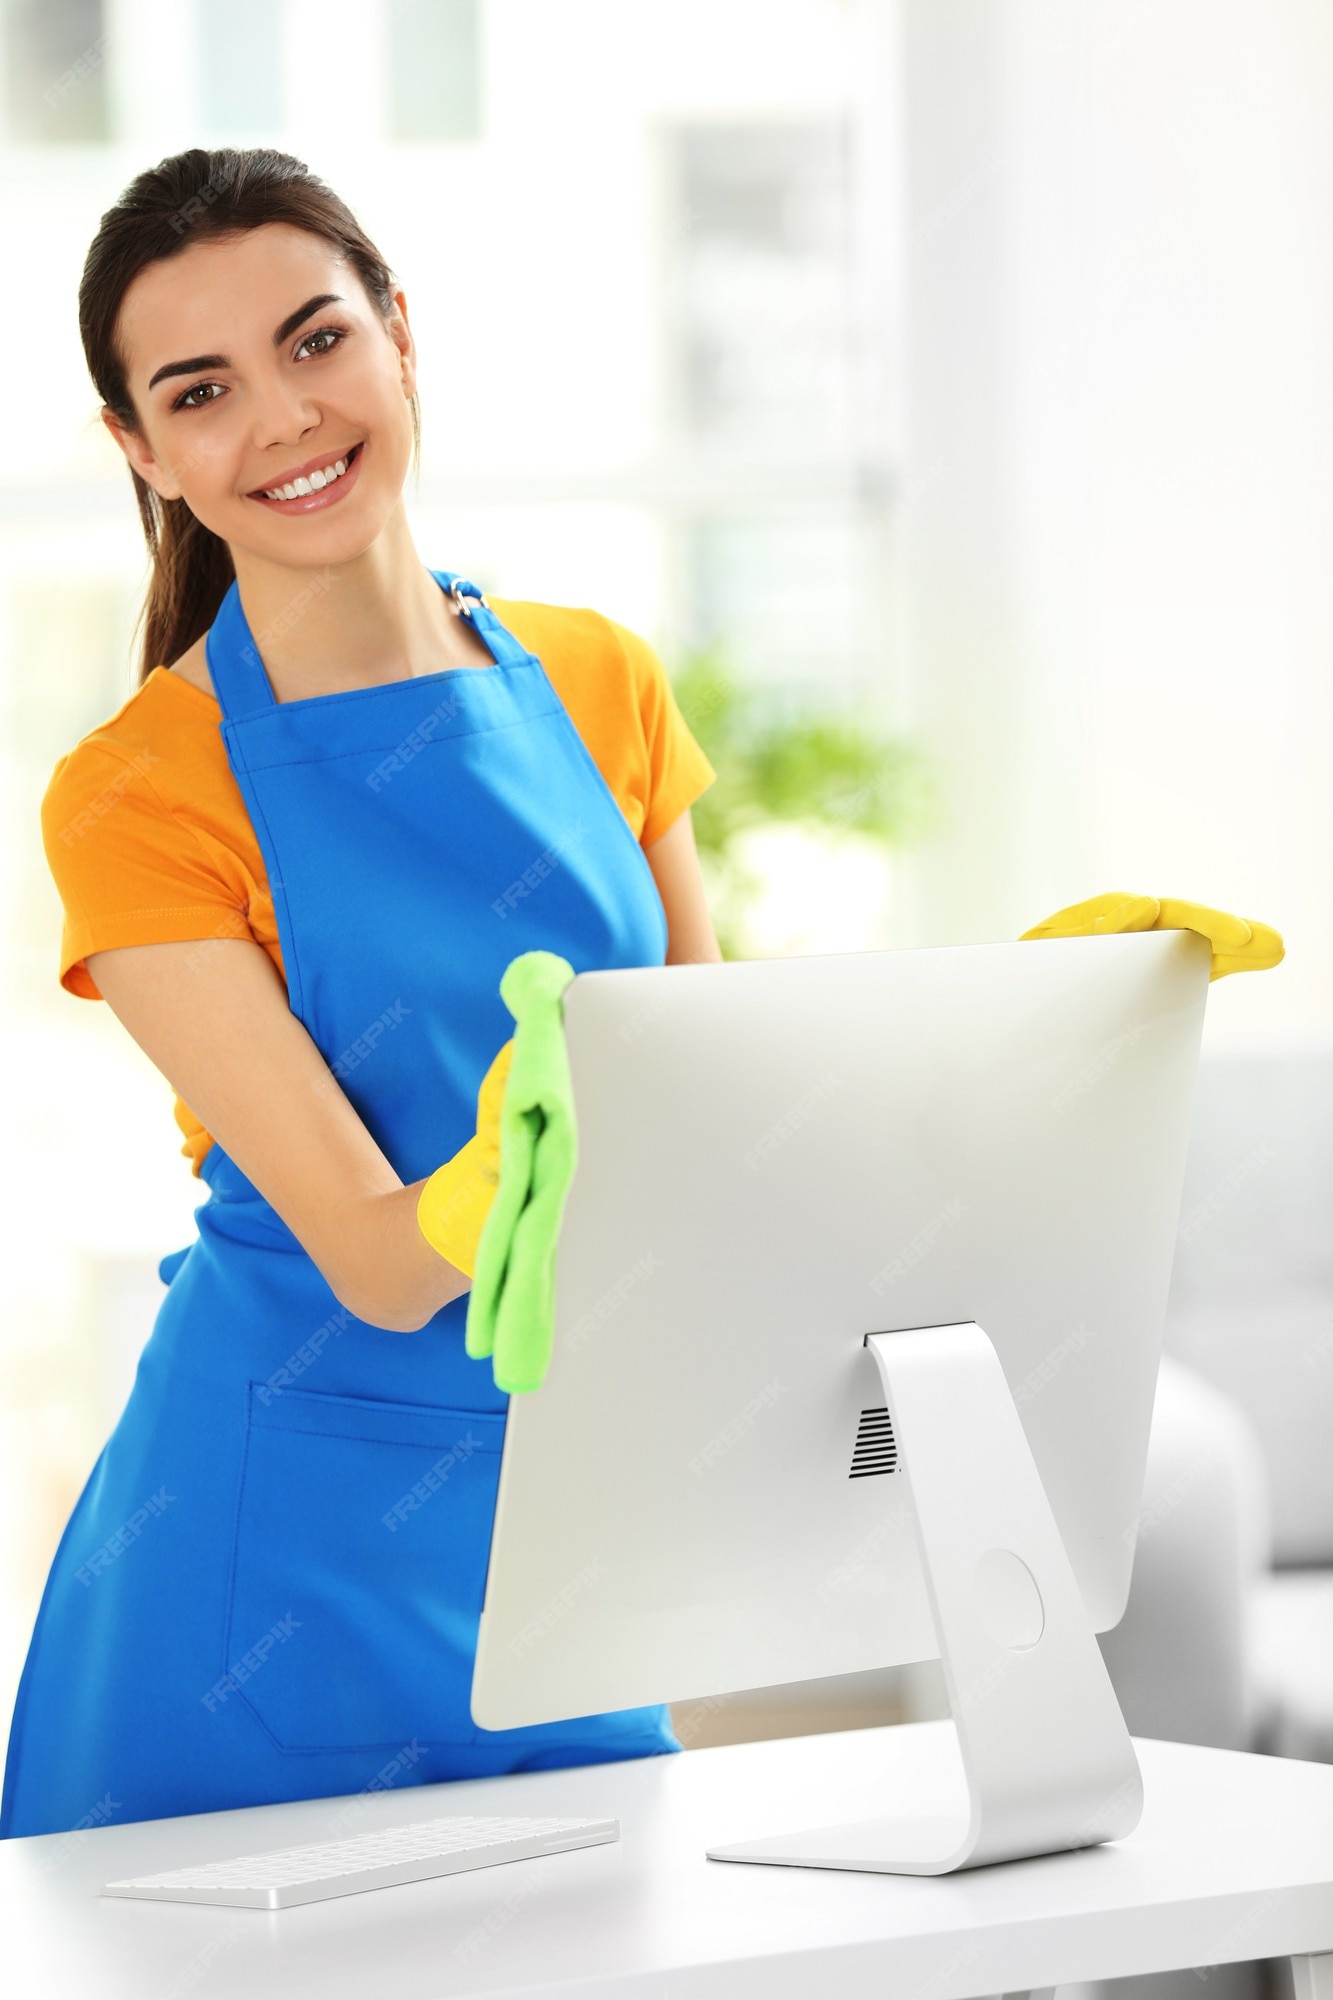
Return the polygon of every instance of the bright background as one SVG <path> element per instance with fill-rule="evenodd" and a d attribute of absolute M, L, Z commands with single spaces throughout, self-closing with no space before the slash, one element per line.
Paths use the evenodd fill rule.
<path fill-rule="evenodd" d="M 1333 1034 L 1333 932 L 1328 923 L 1333 727 L 1333 11 L 1318 0 L 398 0 L 7 0 L 0 7 L 0 218 L 6 273 L 0 628 L 4 1255 L 0 1262 L 0 1717 L 7 1716 L 48 1565 L 70 1508 L 120 1408 L 161 1291 L 155 1263 L 190 1238 L 200 1189 L 179 1152 L 169 1089 L 104 1006 L 69 998 L 56 985 L 60 910 L 41 850 L 37 808 L 55 760 L 134 691 L 130 636 L 146 573 L 128 472 L 100 423 L 77 336 L 76 286 L 99 216 L 138 170 L 188 145 L 273 143 L 302 157 L 350 202 L 401 279 L 422 355 L 423 476 L 408 502 L 422 559 L 506 595 L 597 606 L 649 636 L 673 670 L 689 649 L 721 641 L 738 675 L 792 711 L 826 707 L 911 740 L 936 770 L 942 811 L 928 838 L 853 870 L 812 839 L 776 842 L 755 938 L 767 953 L 1007 939 L 1059 904 L 1110 886 L 1189 895 L 1277 923 L 1290 955 L 1275 975 L 1229 979 L 1209 996 L 1209 1047 L 1317 1043 Z"/>

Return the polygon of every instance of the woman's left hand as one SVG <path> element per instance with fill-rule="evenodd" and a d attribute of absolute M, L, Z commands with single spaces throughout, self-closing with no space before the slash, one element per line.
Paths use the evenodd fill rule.
<path fill-rule="evenodd" d="M 1110 891 L 1063 908 L 1021 935 L 1024 940 L 1148 930 L 1189 929 L 1207 938 L 1213 951 L 1210 980 L 1233 972 L 1268 969 L 1278 964 L 1286 954 L 1281 936 L 1272 926 L 1178 898 L 1161 898 Z"/>

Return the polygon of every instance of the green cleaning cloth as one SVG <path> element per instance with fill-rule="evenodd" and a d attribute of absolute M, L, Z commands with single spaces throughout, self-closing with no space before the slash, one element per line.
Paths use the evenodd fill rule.
<path fill-rule="evenodd" d="M 509 1394 L 536 1389 L 545 1377 L 552 1347 L 555 1255 L 566 1197 L 577 1163 L 577 1140 L 561 996 L 575 973 L 567 959 L 546 950 L 531 950 L 512 959 L 501 980 L 499 993 L 516 1021 L 511 1064 L 500 1113 L 500 1176 L 480 1238 L 466 1322 L 465 1349 L 472 1359 L 492 1356 L 495 1385 Z"/>

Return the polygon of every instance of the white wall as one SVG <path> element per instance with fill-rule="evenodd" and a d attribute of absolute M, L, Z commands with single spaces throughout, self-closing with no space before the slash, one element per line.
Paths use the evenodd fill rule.
<path fill-rule="evenodd" d="M 1226 980 L 1211 993 L 1209 1042 L 1321 1037 L 1333 1032 L 1333 947 L 1328 926 L 1333 708 L 1330 520 L 1333 484 L 1333 9 L 1308 0 L 902 0 L 907 226 L 902 678 L 919 729 L 948 769 L 953 825 L 913 867 L 912 943 L 1009 937 L 1059 904 L 1112 886 L 1189 896 L 1278 924 L 1289 958 L 1274 975 Z"/>

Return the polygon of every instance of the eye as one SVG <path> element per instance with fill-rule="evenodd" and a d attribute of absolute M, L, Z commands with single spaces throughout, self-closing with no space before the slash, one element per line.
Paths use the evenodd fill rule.
<path fill-rule="evenodd" d="M 334 344 L 319 349 L 313 358 L 333 352 L 335 345 L 340 344 L 347 336 L 347 329 L 329 324 L 302 338 L 298 346 L 297 353 L 314 341 L 329 339 Z M 202 408 L 220 399 L 217 395 L 210 396 L 205 403 L 194 403 L 190 399 L 205 389 L 219 389 L 222 385 L 215 382 L 201 382 L 193 385 L 176 398 L 171 406 L 173 410 Z"/>
<path fill-rule="evenodd" d="M 210 388 L 216 389 L 221 385 L 205 382 L 195 385 L 175 399 L 172 405 L 173 410 L 203 407 L 206 405 L 191 403 L 188 399 L 203 389 Z M 217 397 L 210 397 L 209 401 L 217 400 Z"/>
<path fill-rule="evenodd" d="M 300 344 L 301 348 L 307 345 L 310 341 L 331 338 L 336 342 L 340 342 L 345 336 L 345 329 L 333 326 L 327 326 L 317 330 L 310 335 L 304 337 Z M 320 350 L 321 353 L 328 353 L 333 351 L 332 347 L 327 347 Z"/>

